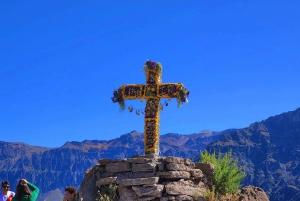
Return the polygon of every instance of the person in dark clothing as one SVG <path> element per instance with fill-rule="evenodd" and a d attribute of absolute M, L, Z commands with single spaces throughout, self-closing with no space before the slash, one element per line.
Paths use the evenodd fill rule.
<path fill-rule="evenodd" d="M 80 196 L 79 198 L 79 193 L 76 193 L 76 189 L 77 191 L 76 187 L 72 186 L 69 186 L 65 188 L 65 195 L 63 199 L 63 201 L 81 201 Z"/>

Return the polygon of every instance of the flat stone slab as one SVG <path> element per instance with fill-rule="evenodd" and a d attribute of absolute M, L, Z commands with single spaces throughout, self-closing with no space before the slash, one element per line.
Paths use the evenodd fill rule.
<path fill-rule="evenodd" d="M 131 171 L 131 165 L 127 162 L 118 162 L 114 163 L 107 163 L 105 167 L 106 172 L 114 173 L 123 172 L 127 172 Z"/>
<path fill-rule="evenodd" d="M 118 179 L 116 180 L 132 179 L 139 178 L 143 178 L 156 177 L 156 175 L 152 172 L 126 172 L 124 173 L 116 173 L 112 175 L 106 176 L 104 177 L 112 177 L 116 176 Z"/>
<path fill-rule="evenodd" d="M 157 172 L 157 176 L 158 174 L 160 178 L 164 178 L 177 179 L 189 179 L 191 175 L 190 172 L 184 171 L 169 171 L 167 172 Z"/>
<path fill-rule="evenodd" d="M 185 165 L 184 163 L 178 163 L 180 164 L 176 163 L 167 163 L 166 165 L 166 169 L 172 171 L 189 171 L 190 169 L 190 167 Z"/>
<path fill-rule="evenodd" d="M 102 178 L 97 181 L 96 182 L 96 186 L 106 185 L 116 183 L 117 177 L 109 177 L 105 178 Z"/>
<path fill-rule="evenodd" d="M 171 182 L 165 185 L 166 193 L 170 195 L 185 195 L 192 196 L 196 194 L 194 193 L 198 193 L 199 194 L 205 190 L 207 190 L 202 187 L 198 186 L 196 186 L 192 183 L 194 182 L 189 181 L 185 181 L 181 180 L 177 182 Z M 202 197 L 202 194 L 201 195 Z"/>
<path fill-rule="evenodd" d="M 140 164 L 146 163 L 150 163 L 156 160 L 149 158 L 129 158 L 128 160 L 127 158 L 127 162 L 131 163 Z"/>
<path fill-rule="evenodd" d="M 182 158 L 178 157 L 169 156 L 165 158 L 165 161 L 168 163 L 183 163 L 186 161 Z"/>
<path fill-rule="evenodd" d="M 132 188 L 136 193 L 139 197 L 145 196 L 149 196 L 160 197 L 162 196 L 162 192 L 164 189 L 164 185 L 160 184 L 154 184 L 156 185 L 148 186 L 133 186 Z"/>
<path fill-rule="evenodd" d="M 116 181 L 118 185 L 130 186 L 145 185 L 153 185 L 158 183 L 159 177 L 150 177 L 148 178 L 142 178 L 128 179 L 118 180 Z"/>
<path fill-rule="evenodd" d="M 153 163 L 146 163 L 142 164 L 132 164 L 132 172 L 153 172 L 157 169 L 156 168 L 157 165 Z"/>
<path fill-rule="evenodd" d="M 112 161 L 109 159 L 100 159 L 99 161 L 98 159 L 98 164 L 101 165 L 105 165 L 110 162 Z"/>
<path fill-rule="evenodd" d="M 157 154 L 147 154 L 143 155 L 135 155 L 130 158 L 158 158 L 162 157 L 157 155 Z"/>
<path fill-rule="evenodd" d="M 195 163 L 195 169 L 199 169 L 202 170 L 203 173 L 209 176 L 212 176 L 214 173 L 214 165 L 211 163 L 202 163 L 198 162 L 200 163 Z"/>
<path fill-rule="evenodd" d="M 114 163 L 122 162 L 126 162 L 128 160 L 125 158 L 121 159 L 111 159 L 111 162 Z"/>

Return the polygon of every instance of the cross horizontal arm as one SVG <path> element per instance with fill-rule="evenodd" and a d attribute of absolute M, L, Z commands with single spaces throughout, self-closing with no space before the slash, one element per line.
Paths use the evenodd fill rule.
<path fill-rule="evenodd" d="M 139 99 L 156 97 L 159 98 L 176 98 L 180 95 L 180 91 L 185 90 L 184 86 L 180 83 L 165 83 L 167 84 L 147 85 L 142 85 L 134 84 L 126 85 L 122 85 L 119 89 L 121 93 L 124 100 L 128 100 Z"/>
<path fill-rule="evenodd" d="M 113 102 L 117 102 L 119 103 L 122 110 L 126 109 L 125 108 L 125 104 L 124 101 L 127 100 L 141 99 L 156 98 L 160 99 L 161 98 L 176 98 L 178 103 L 178 108 L 183 102 L 187 102 L 187 96 L 189 95 L 189 91 L 185 88 L 183 84 L 179 83 L 165 83 L 167 84 L 147 85 L 135 84 L 123 85 L 117 90 L 114 91 L 114 97 L 113 95 L 112 100 Z"/>

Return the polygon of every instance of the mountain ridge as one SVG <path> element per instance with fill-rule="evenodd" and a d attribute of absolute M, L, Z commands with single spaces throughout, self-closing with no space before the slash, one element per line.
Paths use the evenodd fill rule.
<path fill-rule="evenodd" d="M 71 185 L 79 187 L 84 175 L 85 171 L 89 168 L 97 164 L 98 160 L 104 158 L 117 159 L 128 158 L 134 155 L 139 155 L 144 154 L 144 149 L 143 134 L 133 131 L 111 140 L 85 140 L 81 142 L 73 141 L 64 143 L 61 147 L 55 148 L 48 148 L 28 145 L 24 143 L 18 143 L 4 142 L 0 143 L 0 174 L 0 180 L 9 180 L 12 186 L 16 186 L 18 179 L 25 178 L 37 185 L 41 191 L 40 201 L 44 200 L 48 196 L 53 197 L 58 188 L 63 194 L 63 189 L 67 186 Z M 199 134 L 191 135 L 169 134 L 161 135 L 161 155 L 168 156 L 180 156 L 186 158 L 190 158 L 199 155 L 199 151 L 205 147 L 209 143 L 220 136 L 222 132 L 213 132 L 211 136 Z M 191 143 L 194 141 L 199 143 L 197 145 L 186 147 L 186 143 Z"/>
<path fill-rule="evenodd" d="M 213 142 L 206 147 L 209 152 L 216 152 L 225 153 L 232 149 L 232 154 L 238 161 L 240 165 L 245 166 L 245 172 L 248 174 L 244 181 L 244 184 L 257 186 L 263 188 L 270 197 L 270 200 L 287 201 L 287 200 L 296 201 L 300 201 L 300 160 L 300 107 L 298 109 L 270 117 L 262 121 L 253 123 L 245 128 L 236 130 L 228 133 L 224 133 L 217 141 Z"/>

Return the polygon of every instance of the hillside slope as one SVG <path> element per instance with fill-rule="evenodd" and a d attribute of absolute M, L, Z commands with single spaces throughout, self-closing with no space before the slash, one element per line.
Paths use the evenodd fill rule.
<path fill-rule="evenodd" d="M 220 139 L 207 146 L 207 149 L 210 153 L 214 151 L 224 153 L 231 149 L 233 152 L 233 156 L 238 159 L 240 165 L 244 165 L 246 173 L 248 174 L 244 182 L 245 185 L 253 185 L 263 188 L 272 201 L 300 201 L 300 164 L 300 107 L 297 110 L 288 112 L 271 117 L 263 121 L 254 123 L 247 128 L 241 129 L 226 133 L 219 138 Z"/>

